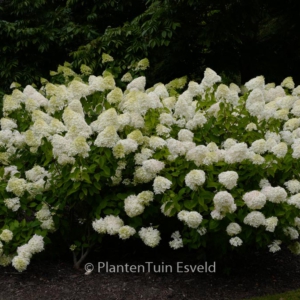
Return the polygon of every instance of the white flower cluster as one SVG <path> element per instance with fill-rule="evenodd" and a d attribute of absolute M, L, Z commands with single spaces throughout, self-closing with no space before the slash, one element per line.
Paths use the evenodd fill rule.
<path fill-rule="evenodd" d="M 284 233 L 285 235 L 290 237 L 291 241 L 292 240 L 298 239 L 299 235 L 298 231 L 295 228 L 291 227 L 288 227 L 284 228 Z"/>
<path fill-rule="evenodd" d="M 282 187 L 278 187 L 266 186 L 261 191 L 266 197 L 267 200 L 274 203 L 278 203 L 285 202 L 287 199 L 287 195 L 286 191 Z"/>
<path fill-rule="evenodd" d="M 205 172 L 201 170 L 191 170 L 185 177 L 185 182 L 188 187 L 193 190 L 197 190 L 198 187 L 203 185 L 203 184 L 205 181 Z"/>
<path fill-rule="evenodd" d="M 264 215 L 261 212 L 257 211 L 251 211 L 244 219 L 244 223 L 247 225 L 251 226 L 255 228 L 257 228 L 262 225 L 264 225 L 266 224 L 266 220 Z"/>
<path fill-rule="evenodd" d="M 275 240 L 267 247 L 269 247 L 269 251 L 273 253 L 274 253 L 281 250 L 281 247 L 279 245 L 283 242 L 279 240 Z"/>
<path fill-rule="evenodd" d="M 118 234 L 119 232 L 119 237 L 124 240 L 129 238 L 135 234 L 136 232 L 136 231 L 133 227 L 129 226 L 125 225 L 127 226 L 124 226 L 120 227 L 119 231 Z"/>
<path fill-rule="evenodd" d="M 187 212 L 189 211 L 183 210 L 178 213 L 178 218 L 179 220 L 184 222 L 188 227 L 197 229 L 201 223 L 203 219 L 202 215 L 199 213 L 195 211 Z"/>
<path fill-rule="evenodd" d="M 157 246 L 161 240 L 160 233 L 158 230 L 151 227 L 146 228 L 142 227 L 138 233 L 143 242 L 148 246 L 153 248 Z"/>
<path fill-rule="evenodd" d="M 94 230 L 99 233 L 101 234 L 105 234 L 114 235 L 119 234 L 120 229 L 124 226 L 123 220 L 119 218 L 121 217 L 111 215 L 107 215 L 106 217 L 94 220 L 92 224 Z M 123 232 L 122 234 L 121 232 L 121 236 L 125 235 L 126 236 L 127 235 L 124 231 L 127 231 L 127 229 L 123 229 Z M 130 233 L 130 230 L 127 232 Z"/>
<path fill-rule="evenodd" d="M 164 193 L 167 189 L 170 189 L 172 182 L 166 178 L 161 176 L 157 176 L 154 180 L 153 185 L 155 195 L 156 194 L 160 194 Z"/>
<path fill-rule="evenodd" d="M 297 208 L 300 209 L 300 193 L 299 193 L 295 195 L 294 195 L 289 198 L 287 202 L 288 204 L 293 205 Z"/>
<path fill-rule="evenodd" d="M 22 179 L 22 178 L 20 179 L 16 177 L 12 176 L 9 180 L 6 187 L 6 191 L 14 193 L 17 197 L 19 197 L 23 196 L 23 195 L 26 190 L 26 180 Z"/>
<path fill-rule="evenodd" d="M 20 207 L 20 198 L 16 197 L 14 198 L 9 198 L 4 200 L 4 203 L 8 209 L 11 209 L 13 211 L 17 211 Z"/>
<path fill-rule="evenodd" d="M 8 229 L 4 229 L 0 235 L 0 240 L 1 240 L 7 243 L 11 241 L 13 238 L 13 232 Z"/>
<path fill-rule="evenodd" d="M 274 232 L 276 227 L 278 223 L 278 218 L 276 217 L 270 217 L 266 219 L 266 231 L 273 232 Z"/>
<path fill-rule="evenodd" d="M 290 180 L 284 183 L 284 184 L 290 193 L 293 194 L 298 193 L 300 190 L 300 182 L 298 180 L 292 179 L 294 180 Z"/>
<path fill-rule="evenodd" d="M 44 244 L 43 237 L 35 234 L 28 242 L 28 243 L 21 246 L 17 248 L 17 254 L 19 254 L 12 259 L 12 264 L 16 270 L 20 272 L 25 271 L 30 262 L 32 255 L 40 252 L 44 250 Z"/>
<path fill-rule="evenodd" d="M 242 230 L 241 226 L 238 224 L 233 222 L 229 224 L 226 229 L 227 234 L 230 236 L 238 235 Z"/>
<path fill-rule="evenodd" d="M 174 232 L 171 236 L 171 237 L 173 240 L 169 242 L 170 247 L 176 250 L 177 249 L 182 248 L 183 246 L 183 241 L 179 232 L 180 231 L 178 231 Z"/>
<path fill-rule="evenodd" d="M 129 217 L 134 217 L 139 215 L 143 213 L 146 205 L 147 207 L 153 200 L 154 196 L 153 192 L 149 191 L 144 191 L 140 193 L 137 196 L 133 195 L 128 196 L 124 201 L 125 205 L 124 204 L 124 209 L 126 213 Z"/>
<path fill-rule="evenodd" d="M 230 190 L 236 186 L 237 185 L 238 175 L 235 171 L 225 171 L 227 172 L 223 172 L 218 175 L 219 182 L 223 185 L 228 189 Z"/>
<path fill-rule="evenodd" d="M 49 207 L 47 204 L 43 204 L 42 208 L 35 214 L 36 217 L 41 223 L 40 227 L 43 229 L 49 230 L 50 231 L 54 231 L 55 229 L 54 221 L 53 220 L 51 210 L 50 212 Z"/>
<path fill-rule="evenodd" d="M 246 204 L 248 207 L 249 208 L 253 210 L 261 209 L 265 205 L 267 197 L 262 193 L 258 191 L 255 190 L 244 194 L 243 199 Z"/>
<path fill-rule="evenodd" d="M 211 213 L 211 217 L 214 219 L 220 220 L 224 218 L 227 213 L 232 213 L 236 211 L 237 207 L 231 194 L 226 191 L 221 191 L 217 193 L 216 193 L 213 199 L 214 205 L 214 209 Z"/>
<path fill-rule="evenodd" d="M 243 241 L 238 237 L 234 237 L 229 240 L 229 241 L 232 246 L 237 247 L 242 245 Z"/>

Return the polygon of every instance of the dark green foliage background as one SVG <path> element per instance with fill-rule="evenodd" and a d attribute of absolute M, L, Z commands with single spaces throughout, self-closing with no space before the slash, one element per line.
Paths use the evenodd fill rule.
<path fill-rule="evenodd" d="M 83 63 L 92 67 L 94 75 L 102 69 L 101 56 L 103 52 L 111 54 L 115 59 L 117 65 L 126 70 L 128 66 L 145 57 L 149 57 L 151 68 L 147 75 L 149 85 L 162 81 L 167 82 L 176 77 L 188 75 L 189 79 L 200 80 L 206 66 L 211 68 L 228 80 L 241 84 L 258 75 L 265 75 L 267 82 L 274 81 L 278 84 L 287 76 L 293 76 L 296 83 L 300 81 L 299 69 L 300 65 L 300 20 L 299 16 L 300 4 L 299 0 L 288 0 L 284 2 L 277 0 L 199 0 L 150 0 L 146 1 L 118 0 L 103 1 L 57 0 L 0 0 L 0 93 L 8 92 L 11 82 L 16 81 L 24 85 L 39 82 L 40 77 L 49 77 L 49 70 L 56 70 L 58 64 L 62 64 L 65 60 L 73 62 L 73 66 L 78 67 Z"/>

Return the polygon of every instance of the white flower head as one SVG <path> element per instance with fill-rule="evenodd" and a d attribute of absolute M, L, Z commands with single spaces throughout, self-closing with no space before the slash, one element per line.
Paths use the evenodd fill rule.
<path fill-rule="evenodd" d="M 162 170 L 164 169 L 165 165 L 164 163 L 155 159 L 150 159 L 143 161 L 142 165 L 144 169 L 148 172 L 157 174 L 158 173 Z"/>
<path fill-rule="evenodd" d="M 252 151 L 253 151 L 258 154 L 262 154 L 267 151 L 266 145 L 266 141 L 263 139 L 259 139 L 261 140 L 257 140 L 253 142 L 249 150 Z"/>
<path fill-rule="evenodd" d="M 226 229 L 227 234 L 230 236 L 238 235 L 242 230 L 241 226 L 237 223 L 232 222 L 232 223 L 229 224 Z"/>
<path fill-rule="evenodd" d="M 243 199 L 248 207 L 249 208 L 253 210 L 261 209 L 265 205 L 267 197 L 262 193 L 258 191 L 255 190 L 244 194 Z"/>
<path fill-rule="evenodd" d="M 229 240 L 229 241 L 232 246 L 237 247 L 242 245 L 243 241 L 238 237 L 234 237 Z"/>
<path fill-rule="evenodd" d="M 284 202 L 286 201 L 287 195 L 286 191 L 281 187 L 277 187 L 265 186 L 261 191 L 266 197 L 268 201 L 275 203 L 279 203 Z"/>
<path fill-rule="evenodd" d="M 127 86 L 127 90 L 135 89 L 137 90 L 144 91 L 145 89 L 146 82 L 146 78 L 143 76 L 136 78 L 130 82 Z"/>
<path fill-rule="evenodd" d="M 237 185 L 238 175 L 235 171 L 225 171 L 227 172 L 223 172 L 218 175 L 219 182 L 223 185 L 228 189 L 230 190 L 236 186 Z"/>
<path fill-rule="evenodd" d="M 197 228 L 198 228 L 201 223 L 203 219 L 202 215 L 199 213 L 195 211 L 188 212 L 186 211 L 182 211 L 178 213 L 178 216 L 179 220 L 183 221 L 188 227 L 196 229 Z"/>
<path fill-rule="evenodd" d="M 173 240 L 169 242 L 170 247 L 174 249 L 178 249 L 183 247 L 183 241 L 179 232 L 180 231 L 175 231 L 177 232 L 174 232 L 171 236 Z"/>
<path fill-rule="evenodd" d="M 155 136 L 151 136 L 149 142 L 149 144 L 150 148 L 155 149 L 153 150 L 164 148 L 162 147 L 166 146 L 166 141 L 163 139 L 159 137 Z"/>
<path fill-rule="evenodd" d="M 285 235 L 290 237 L 291 241 L 292 240 L 298 239 L 299 235 L 298 231 L 295 228 L 291 227 L 286 227 L 285 229 L 284 227 L 284 231 L 283 229 Z"/>
<path fill-rule="evenodd" d="M 140 231 L 138 233 L 143 242 L 148 246 L 153 248 L 157 246 L 161 240 L 160 233 L 158 230 L 151 227 L 146 228 L 142 227 Z"/>
<path fill-rule="evenodd" d="M 141 204 L 138 198 L 134 195 L 131 195 L 127 197 L 124 202 L 125 204 L 124 209 L 127 215 L 132 218 L 133 217 L 137 216 L 143 213 L 145 208 L 144 205 Z"/>
<path fill-rule="evenodd" d="M 20 179 L 16 177 L 11 177 L 8 182 L 7 184 L 6 191 L 14 193 L 17 197 L 22 197 L 26 189 L 26 181 L 23 179 L 22 178 Z"/>
<path fill-rule="evenodd" d="M 246 127 L 245 129 L 248 131 L 253 131 L 257 130 L 257 127 L 255 123 L 249 123 Z"/>
<path fill-rule="evenodd" d="M 168 189 L 170 189 L 172 182 L 166 178 L 161 176 L 157 176 L 154 181 L 153 183 L 154 193 L 157 194 L 162 194 Z"/>
<path fill-rule="evenodd" d="M 293 194 L 298 193 L 300 190 L 300 182 L 298 180 L 292 179 L 294 180 L 290 180 L 284 183 L 284 184 L 290 193 Z"/>
<path fill-rule="evenodd" d="M 216 83 L 221 81 L 221 78 L 216 72 L 209 68 L 206 68 L 206 69 L 204 73 L 204 78 L 202 80 L 201 85 L 206 88 L 210 88 Z"/>
<path fill-rule="evenodd" d="M 266 224 L 266 220 L 264 215 L 261 212 L 257 211 L 251 211 L 244 219 L 244 223 L 247 225 L 251 226 L 255 228 L 257 228 L 262 225 L 264 226 Z"/>
<path fill-rule="evenodd" d="M 185 129 L 181 129 L 178 134 L 178 140 L 182 142 L 187 141 L 189 142 L 193 142 L 194 133 L 189 130 Z"/>
<path fill-rule="evenodd" d="M 220 191 L 214 196 L 213 200 L 215 208 L 215 210 L 221 214 L 222 215 L 228 213 L 233 213 L 236 209 L 237 208 L 235 202 L 234 204 L 234 199 L 231 194 L 226 191 Z M 214 216 L 217 217 L 217 215 Z"/>
<path fill-rule="evenodd" d="M 12 240 L 13 236 L 13 232 L 8 229 L 4 229 L 0 235 L 0 240 L 1 240 L 7 243 Z"/>
<path fill-rule="evenodd" d="M 254 116 L 259 116 L 263 111 L 265 106 L 265 102 L 264 95 L 261 89 L 257 88 L 256 88 L 252 90 L 248 97 L 246 101 L 246 108 L 251 115 Z"/>
<path fill-rule="evenodd" d="M 275 154 L 276 157 L 281 158 L 285 157 L 286 153 L 287 155 L 288 148 L 287 144 L 283 142 L 280 143 L 276 145 L 277 146 L 272 147 L 271 151 Z"/>
<path fill-rule="evenodd" d="M 297 208 L 300 209 L 300 193 L 299 193 L 297 194 L 296 194 L 290 197 L 287 202 L 289 205 L 293 205 Z"/>
<path fill-rule="evenodd" d="M 282 242 L 279 240 L 275 240 L 271 243 L 273 244 L 268 245 L 269 249 L 270 252 L 273 253 L 277 252 L 277 251 L 281 250 L 280 246 L 279 246 Z"/>
<path fill-rule="evenodd" d="M 266 231 L 273 232 L 274 232 L 276 225 L 277 227 L 278 222 L 278 218 L 276 217 L 270 217 L 266 219 Z"/>
<path fill-rule="evenodd" d="M 44 243 L 43 239 L 45 239 L 41 236 L 36 234 L 28 241 L 28 245 L 30 250 L 32 254 L 38 253 L 44 250 Z"/>
<path fill-rule="evenodd" d="M 29 266 L 30 260 L 24 257 L 20 256 L 15 256 L 12 260 L 12 264 L 15 269 L 20 272 L 21 272 L 27 269 L 28 264 Z"/>
<path fill-rule="evenodd" d="M 261 90 L 264 89 L 265 84 L 265 80 L 263 76 L 258 76 L 254 78 L 245 83 L 245 86 L 248 90 L 261 89 Z"/>
<path fill-rule="evenodd" d="M 154 197 L 154 193 L 150 191 L 144 191 L 140 193 L 137 196 L 137 198 L 140 204 L 147 206 L 153 201 Z"/>
<path fill-rule="evenodd" d="M 187 186 L 193 190 L 197 190 L 198 187 L 203 185 L 205 181 L 205 175 L 204 171 L 200 170 L 191 170 L 185 177 L 185 182 Z"/>
<path fill-rule="evenodd" d="M 11 209 L 13 211 L 17 211 L 20 207 L 20 199 L 17 197 L 13 198 L 5 199 L 4 202 L 7 208 Z"/>
<path fill-rule="evenodd" d="M 294 89 L 295 85 L 295 84 L 292 77 L 288 77 L 286 78 L 281 82 L 281 86 L 288 89 Z"/>
<path fill-rule="evenodd" d="M 122 226 L 119 230 L 119 237 L 124 240 L 129 238 L 135 234 L 136 232 L 136 231 L 133 227 L 129 226 Z"/>

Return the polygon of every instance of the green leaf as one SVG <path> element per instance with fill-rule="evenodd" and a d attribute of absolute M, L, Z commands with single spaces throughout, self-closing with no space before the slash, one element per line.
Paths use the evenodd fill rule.
<path fill-rule="evenodd" d="M 192 210 L 197 204 L 195 201 L 191 200 L 185 200 L 184 203 L 184 207 L 190 210 Z"/>
<path fill-rule="evenodd" d="M 88 173 L 84 173 L 83 172 L 82 177 L 84 180 L 86 182 L 91 184 L 92 183 L 90 179 L 90 177 Z"/>
<path fill-rule="evenodd" d="M 114 210 L 111 209 L 111 208 L 107 208 L 103 210 L 103 212 L 106 216 L 107 215 L 113 214 Z"/>
<path fill-rule="evenodd" d="M 106 177 L 110 177 L 111 175 L 111 171 L 109 167 L 107 166 L 103 166 L 103 168 L 102 168 Z"/>
<path fill-rule="evenodd" d="M 95 182 L 93 183 L 95 187 L 99 190 L 101 190 L 102 189 L 100 184 L 97 182 Z"/>
<path fill-rule="evenodd" d="M 101 174 L 99 173 L 95 174 L 94 175 L 94 176 L 97 182 L 100 180 L 101 176 Z"/>
<path fill-rule="evenodd" d="M 219 224 L 219 221 L 212 219 L 209 221 L 209 228 L 210 230 L 214 230 L 218 228 Z"/>

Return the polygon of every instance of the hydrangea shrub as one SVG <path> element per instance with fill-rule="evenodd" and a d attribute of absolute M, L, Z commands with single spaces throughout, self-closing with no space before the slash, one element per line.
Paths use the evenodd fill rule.
<path fill-rule="evenodd" d="M 269 248 L 270 252 L 277 252 L 283 242 L 293 252 L 299 255 L 300 205 L 299 159 L 300 155 L 300 86 L 296 87 L 291 77 L 286 78 L 280 86 L 266 83 L 261 75 L 244 84 L 243 91 L 235 84 L 223 85 L 220 77 L 212 69 L 206 69 L 202 83 L 189 82 L 183 77 L 166 84 L 159 83 L 145 91 L 146 77 L 135 77 L 133 71 L 127 73 L 119 80 L 109 68 L 100 76 L 91 75 L 91 69 L 83 65 L 78 75 L 66 64 L 53 73 L 56 83 L 41 80 L 43 85 L 39 90 L 31 86 L 21 87 L 14 85 L 12 94 L 4 97 L 0 136 L 0 266 L 12 265 L 20 272 L 26 269 L 32 256 L 47 248 L 53 233 L 59 232 L 74 255 L 74 264 L 78 267 L 93 245 L 100 243 L 104 235 L 114 235 L 123 240 L 135 238 L 150 247 L 156 247 L 166 236 L 171 249 L 186 247 L 195 249 L 216 246 L 222 251 L 254 246 Z M 106 63 L 114 60 L 109 56 L 103 56 Z"/>

